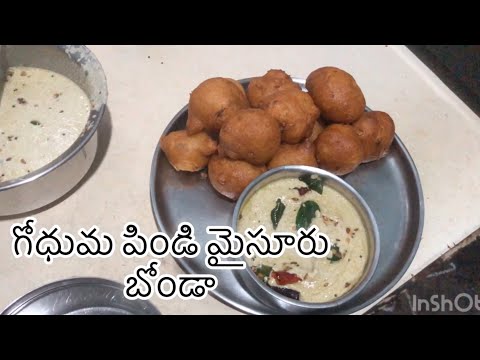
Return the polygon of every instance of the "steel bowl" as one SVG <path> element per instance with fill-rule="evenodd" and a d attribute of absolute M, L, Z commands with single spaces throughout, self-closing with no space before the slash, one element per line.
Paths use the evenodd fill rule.
<path fill-rule="evenodd" d="M 84 130 L 76 141 L 59 157 L 43 167 L 32 172 L 25 176 L 0 183 L 0 216 L 15 215 L 38 209 L 55 201 L 72 189 L 86 174 L 93 162 L 97 149 L 97 128 L 102 118 L 107 103 L 107 81 L 101 65 L 92 52 L 83 45 L 6 45 L 6 59 L 8 66 L 26 66 L 42 68 L 59 73 L 69 78 L 82 88 L 91 101 L 92 109 Z"/>
<path fill-rule="evenodd" d="M 238 272 L 240 279 L 256 296 L 267 304 L 277 306 L 293 313 L 304 313 L 321 309 L 331 309 L 341 305 L 351 300 L 365 287 L 372 277 L 378 262 L 380 247 L 379 233 L 376 221 L 368 205 L 355 189 L 339 177 L 325 170 L 307 166 L 282 166 L 266 172 L 252 181 L 242 193 L 238 200 L 234 209 L 232 228 L 236 231 L 239 217 L 244 206 L 255 192 L 271 182 L 284 178 L 297 178 L 302 175 L 307 174 L 320 175 L 324 180 L 324 185 L 332 188 L 345 197 L 354 207 L 360 216 L 367 233 L 369 252 L 368 261 L 361 278 L 349 291 L 333 301 L 318 303 L 304 302 L 285 297 L 264 284 L 247 265 L 247 270 Z"/>

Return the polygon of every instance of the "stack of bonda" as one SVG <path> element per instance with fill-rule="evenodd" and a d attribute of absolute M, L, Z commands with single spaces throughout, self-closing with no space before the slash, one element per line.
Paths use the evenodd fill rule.
<path fill-rule="evenodd" d="M 171 165 L 178 171 L 196 172 L 208 166 L 208 177 L 212 185 L 218 192 L 235 201 L 250 182 L 268 169 L 286 165 L 304 165 L 318 167 L 339 175 L 344 175 L 356 169 L 359 164 L 380 159 L 386 155 L 394 138 L 395 126 L 391 117 L 384 112 L 378 111 L 365 112 L 366 101 L 361 90 L 353 77 L 343 70 L 333 67 L 322 67 L 312 72 L 305 81 L 308 92 L 304 92 L 283 70 L 270 70 L 266 74 L 251 81 L 246 92 L 239 82 L 228 78 L 211 78 L 201 83 L 190 95 L 186 129 L 172 132 L 161 138 L 160 145 Z"/>

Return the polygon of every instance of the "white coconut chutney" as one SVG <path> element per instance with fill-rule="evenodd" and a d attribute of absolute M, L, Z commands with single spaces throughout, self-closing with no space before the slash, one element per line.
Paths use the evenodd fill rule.
<path fill-rule="evenodd" d="M 368 259 L 368 248 L 367 235 L 359 214 L 352 204 L 338 192 L 328 186 L 324 186 L 322 194 L 308 189 L 305 183 L 296 178 L 288 178 L 278 180 L 268 184 L 254 193 L 242 209 L 239 219 L 237 231 L 244 234 L 247 228 L 255 229 L 263 224 L 269 234 L 276 231 L 296 233 L 296 217 L 302 203 L 311 200 L 318 204 L 321 212 L 317 211 L 310 225 L 317 225 L 322 233 L 328 236 L 333 247 L 328 256 L 320 259 L 311 257 L 307 258 L 300 257 L 294 249 L 286 249 L 285 253 L 279 258 L 255 258 L 247 260 L 254 271 L 262 268 L 272 272 L 266 276 L 265 271 L 258 275 L 271 286 L 290 289 L 299 293 L 299 301 L 320 303 L 334 300 L 349 291 L 361 278 L 365 270 Z M 270 216 L 276 204 L 278 198 L 286 206 L 275 231 Z M 294 278 L 293 283 L 287 284 L 280 284 L 286 275 L 286 280 Z M 302 195 L 300 188 L 309 191 Z"/>
<path fill-rule="evenodd" d="M 19 178 L 48 164 L 60 156 L 74 143 L 85 128 L 91 109 L 91 105 L 88 97 L 79 86 L 65 76 L 43 69 L 27 67 L 10 67 L 7 72 L 7 79 L 0 104 L 0 182 Z"/>

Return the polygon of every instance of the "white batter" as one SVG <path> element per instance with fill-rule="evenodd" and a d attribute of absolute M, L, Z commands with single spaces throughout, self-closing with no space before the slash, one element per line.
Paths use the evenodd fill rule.
<path fill-rule="evenodd" d="M 273 267 L 273 271 L 286 271 L 299 277 L 303 280 L 289 285 L 280 286 L 271 276 L 267 281 L 271 286 L 285 287 L 299 292 L 301 301 L 319 303 L 334 300 L 351 289 L 360 279 L 367 263 L 368 247 L 365 229 L 358 213 L 351 203 L 340 194 L 328 186 L 324 186 L 322 195 L 312 190 L 302 196 L 295 188 L 306 187 L 306 184 L 295 178 L 278 180 L 267 185 L 256 192 L 243 207 L 237 230 L 243 234 L 248 227 L 254 229 L 263 224 L 269 234 L 274 231 L 270 215 L 279 197 L 286 207 L 282 217 L 275 231 L 282 231 L 296 233 L 296 220 L 297 212 L 303 202 L 313 200 L 319 205 L 321 212 L 317 211 L 312 223 L 318 226 L 321 232 L 325 233 L 333 244 L 338 245 L 338 250 L 331 251 L 327 257 L 319 259 L 299 257 L 294 249 L 287 249 L 281 258 L 256 258 L 249 262 L 251 266 L 267 265 Z M 336 255 L 336 261 L 331 261 L 334 251 Z"/>
<path fill-rule="evenodd" d="M 74 143 L 85 128 L 91 109 L 90 101 L 81 88 L 72 81 L 64 76 L 47 70 L 27 67 L 13 67 L 8 70 L 7 80 L 0 104 L 0 182 L 19 178 L 48 164 L 60 156 Z"/>

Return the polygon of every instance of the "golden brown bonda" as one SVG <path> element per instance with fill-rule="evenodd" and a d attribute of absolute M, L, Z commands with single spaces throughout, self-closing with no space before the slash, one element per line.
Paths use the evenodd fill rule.
<path fill-rule="evenodd" d="M 270 97 L 268 103 L 264 108 L 266 112 L 276 119 L 280 124 L 282 128 L 282 141 L 291 144 L 296 144 L 301 142 L 311 135 L 315 122 L 319 117 L 320 111 L 315 105 L 309 94 L 297 89 L 288 89 L 277 92 Z"/>
<path fill-rule="evenodd" d="M 293 82 L 290 76 L 282 70 L 273 69 L 268 71 L 264 76 L 252 79 L 249 84 L 247 92 L 248 99 L 252 107 L 257 108 L 266 106 L 271 96 L 279 91 L 290 89 L 300 89 L 299 85 Z"/>
<path fill-rule="evenodd" d="M 364 149 L 364 158 L 363 162 L 368 162 L 380 159 L 387 154 L 394 138 L 395 130 L 395 125 L 393 120 L 387 113 L 380 111 L 372 111 L 370 112 L 365 112 L 357 121 L 352 124 L 360 138 Z"/>
<path fill-rule="evenodd" d="M 365 110 L 366 102 L 363 93 L 353 77 L 345 71 L 335 67 L 323 67 L 314 71 L 307 77 L 306 86 L 313 100 L 320 110 L 323 118 L 329 121 L 339 123 L 351 123 L 359 119 Z"/>
<path fill-rule="evenodd" d="M 303 165 L 315 167 L 319 167 L 318 166 L 315 155 L 315 147 L 313 143 L 307 142 L 303 142 L 303 143 L 291 145 L 289 144 L 282 144 L 277 152 L 272 159 L 268 164 L 268 169 L 272 169 L 276 167 L 284 166 L 289 165 Z"/>
<path fill-rule="evenodd" d="M 320 119 L 315 122 L 311 133 L 307 139 L 305 140 L 313 144 L 318 137 L 321 132 L 326 128 L 326 124 L 321 120 Z"/>
<path fill-rule="evenodd" d="M 188 108 L 188 116 L 186 128 L 189 135 L 197 133 L 204 130 L 212 134 L 218 133 L 223 123 L 228 116 L 240 109 L 249 108 L 249 103 L 242 85 L 233 79 L 217 77 L 206 80 L 191 92 Z"/>
<path fill-rule="evenodd" d="M 265 111 L 260 109 L 246 109 L 238 111 L 226 119 L 219 136 L 219 142 L 222 154 L 234 160 L 244 160 L 254 165 L 263 165 L 270 161 L 279 148 L 281 140 L 281 132 L 279 123 Z"/>
<path fill-rule="evenodd" d="M 221 194 L 233 200 L 237 199 L 245 188 L 257 177 L 267 170 L 264 166 L 255 166 L 244 161 L 237 160 L 233 160 L 215 155 L 211 157 L 208 166 L 208 176 L 211 183 L 215 190 Z"/>
<path fill-rule="evenodd" d="M 172 166 L 178 171 L 182 171 L 195 172 L 200 170 L 207 166 L 209 157 L 217 151 L 217 142 L 212 139 L 204 132 L 199 133 L 189 136 L 185 130 L 170 132 L 167 136 L 162 136 L 160 140 L 160 146 Z"/>
<path fill-rule="evenodd" d="M 363 160 L 364 156 L 362 143 L 356 131 L 351 125 L 338 124 L 334 124 L 327 127 L 317 138 L 315 144 L 315 152 L 317 161 L 320 168 L 331 172 L 337 175 L 344 175 L 354 170 Z"/>

